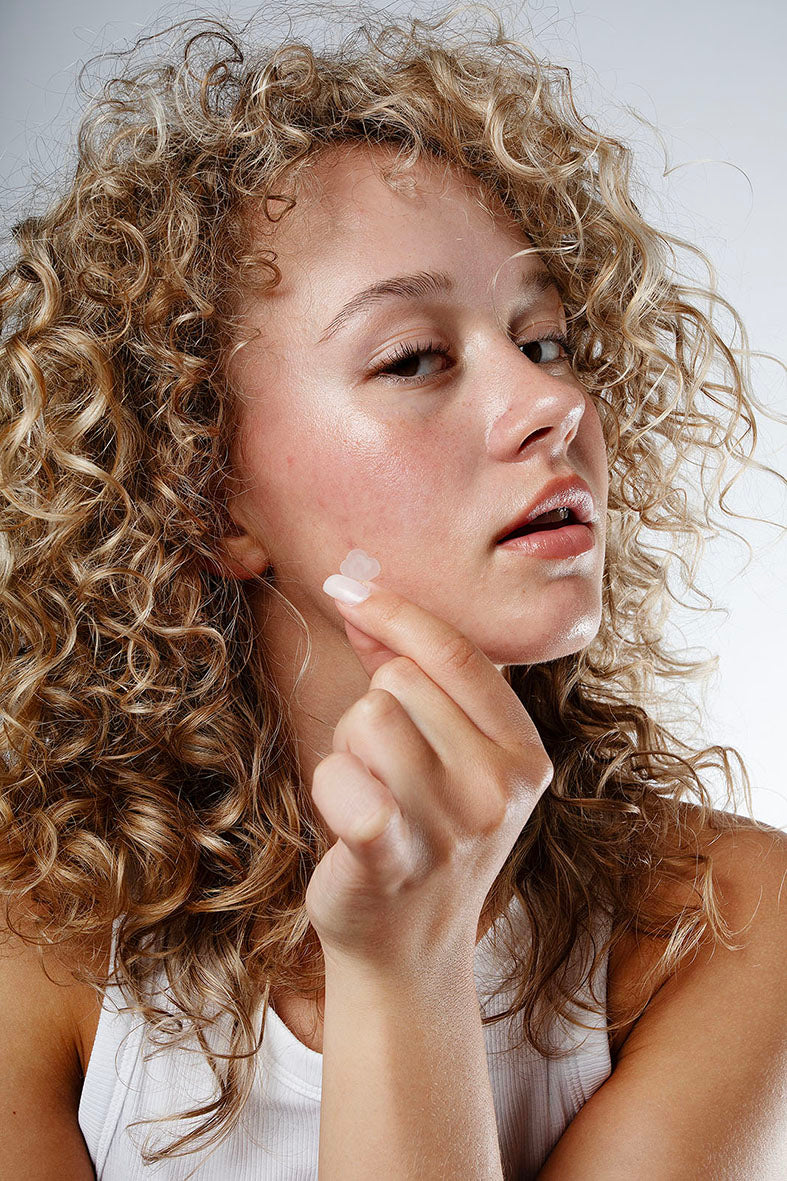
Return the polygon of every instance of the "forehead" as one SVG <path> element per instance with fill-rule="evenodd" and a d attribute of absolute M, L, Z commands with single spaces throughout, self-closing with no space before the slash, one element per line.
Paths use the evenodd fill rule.
<path fill-rule="evenodd" d="M 308 224 L 317 232 L 329 226 L 337 230 L 353 231 L 362 228 L 364 221 L 377 213 L 383 217 L 398 213 L 412 217 L 433 207 L 435 202 L 447 201 L 452 207 L 466 214 L 474 207 L 482 215 L 481 200 L 495 200 L 484 193 L 478 178 L 426 153 L 413 165 L 393 176 L 389 174 L 396 161 L 396 148 L 386 144 L 366 145 L 343 143 L 322 150 L 302 176 L 298 204 L 292 215 L 292 226 L 300 220 L 300 231 Z M 301 218 L 296 217 L 300 208 Z"/>
<path fill-rule="evenodd" d="M 357 285 L 385 275 L 428 266 L 427 250 L 440 255 L 445 268 L 446 250 L 455 269 L 492 270 L 510 254 L 532 245 L 496 196 L 482 186 L 476 177 L 428 155 L 390 183 L 384 173 L 395 160 L 396 149 L 387 145 L 338 145 L 326 147 L 297 180 L 296 206 L 272 226 L 261 214 L 252 220 L 253 231 L 276 252 L 283 279 L 265 298 L 268 303 L 298 298 L 308 289 L 338 288 L 339 275 Z"/>

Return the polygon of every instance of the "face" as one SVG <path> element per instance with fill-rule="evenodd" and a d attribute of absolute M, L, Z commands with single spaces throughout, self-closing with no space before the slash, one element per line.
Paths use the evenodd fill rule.
<path fill-rule="evenodd" d="M 491 215 L 479 205 L 474 179 L 429 160 L 413 172 L 413 190 L 393 192 L 379 172 L 394 157 L 390 148 L 345 145 L 324 150 L 295 209 L 271 229 L 261 216 L 260 231 L 276 251 L 283 279 L 276 289 L 246 303 L 243 320 L 257 337 L 234 354 L 229 372 L 241 400 L 241 424 L 232 461 L 241 489 L 230 508 L 241 533 L 226 543 L 236 573 L 272 567 L 276 583 L 304 616 L 318 642 L 357 665 L 341 618 L 321 585 L 353 548 L 363 549 L 381 563 L 377 584 L 389 587 L 454 624 L 498 665 L 543 662 L 577 651 L 589 643 L 600 626 L 608 478 L 605 443 L 595 406 L 573 375 L 562 347 L 543 338 L 566 331 L 565 312 L 555 289 L 522 295 L 525 282 L 546 264 L 536 253 L 511 257 L 532 245 L 502 207 Z M 494 541 L 552 478 L 576 474 L 588 483 L 596 505 L 595 547 L 571 559 L 543 559 L 497 546 Z M 368 302 L 329 331 L 329 326 L 353 295 L 373 282 L 415 272 L 440 272 L 452 285 L 409 298 L 389 294 Z"/>

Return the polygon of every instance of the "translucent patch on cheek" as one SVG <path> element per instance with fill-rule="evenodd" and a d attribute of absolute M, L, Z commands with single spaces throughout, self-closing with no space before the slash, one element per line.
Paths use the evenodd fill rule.
<path fill-rule="evenodd" d="M 381 573 L 380 563 L 362 549 L 357 548 L 348 552 L 347 556 L 340 566 L 340 571 L 343 575 L 361 581 L 374 579 Z"/>

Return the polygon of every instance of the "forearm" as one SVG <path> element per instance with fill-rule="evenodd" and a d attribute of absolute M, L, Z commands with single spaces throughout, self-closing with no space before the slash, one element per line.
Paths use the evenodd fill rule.
<path fill-rule="evenodd" d="M 475 1181 L 502 1181 L 503 1172 L 478 999 L 471 965 L 457 978 L 406 981 L 393 986 L 326 969 L 322 1090 L 319 1148 L 319 1181 L 428 1181 L 471 1179 Z"/>

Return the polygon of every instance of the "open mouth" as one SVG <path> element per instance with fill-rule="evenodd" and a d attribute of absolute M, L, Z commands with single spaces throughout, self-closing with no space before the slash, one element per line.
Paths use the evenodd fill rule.
<path fill-rule="evenodd" d="M 531 522 L 516 529 L 499 539 L 499 544 L 516 537 L 546 530 L 557 530 L 563 527 L 580 523 L 572 509 L 557 509 L 540 515 Z"/>

